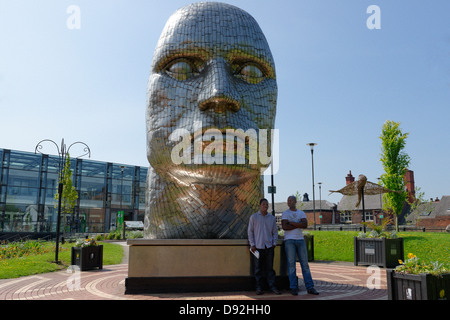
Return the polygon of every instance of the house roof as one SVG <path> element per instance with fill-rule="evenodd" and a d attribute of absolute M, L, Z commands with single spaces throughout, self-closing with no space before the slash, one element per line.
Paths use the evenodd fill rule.
<path fill-rule="evenodd" d="M 406 220 L 412 221 L 418 218 L 422 219 L 433 218 L 440 216 L 450 216 L 450 196 L 443 196 L 440 201 L 436 202 L 426 202 L 421 204 L 408 216 Z"/>
<path fill-rule="evenodd" d="M 316 200 L 315 203 L 315 210 L 318 211 L 321 209 L 323 211 L 331 211 L 336 210 L 336 204 L 330 202 L 325 200 Z M 313 211 L 313 201 L 304 201 L 306 202 L 299 201 L 296 207 L 301 210 L 304 211 Z M 275 213 L 282 213 L 289 208 L 286 202 L 283 202 L 279 203 L 275 203 Z M 269 211 L 271 211 L 271 205 L 269 205 Z"/>
<path fill-rule="evenodd" d="M 362 200 L 357 208 L 355 206 L 358 201 L 358 195 L 354 195 L 348 196 L 344 195 L 339 203 L 337 207 L 338 211 L 345 211 L 362 210 Z M 382 210 L 382 198 L 379 193 L 375 195 L 364 195 L 364 210 Z"/>
<path fill-rule="evenodd" d="M 443 196 L 439 202 L 435 203 L 435 210 L 433 210 L 433 212 L 435 215 L 436 216 L 450 216 L 450 196 Z"/>

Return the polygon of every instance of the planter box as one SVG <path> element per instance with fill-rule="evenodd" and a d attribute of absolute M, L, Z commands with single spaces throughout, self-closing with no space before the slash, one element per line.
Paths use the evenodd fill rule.
<path fill-rule="evenodd" d="M 428 274 L 404 274 L 395 272 L 391 269 L 387 269 L 388 300 L 441 300 L 439 299 L 449 300 L 450 292 L 450 274 L 445 274 L 439 277 Z M 442 289 L 444 297 L 441 298 Z"/>
<path fill-rule="evenodd" d="M 362 238 L 354 237 L 354 265 L 375 265 L 387 268 L 393 268 L 400 264 L 398 260 L 404 260 L 403 238 L 390 239 L 382 238 Z"/>
<path fill-rule="evenodd" d="M 308 255 L 308 261 L 314 261 L 314 236 L 312 235 L 304 235 L 304 238 L 307 249 Z"/>
<path fill-rule="evenodd" d="M 77 265 L 81 271 L 89 270 L 97 268 L 102 269 L 103 261 L 103 245 L 98 246 L 82 247 L 72 247 L 71 256 L 71 265 Z"/>

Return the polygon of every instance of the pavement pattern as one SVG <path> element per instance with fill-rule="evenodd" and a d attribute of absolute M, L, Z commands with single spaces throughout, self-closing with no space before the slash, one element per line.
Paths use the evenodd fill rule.
<path fill-rule="evenodd" d="M 139 294 L 125 295 L 125 281 L 128 271 L 127 263 L 103 266 L 104 269 L 79 272 L 60 271 L 12 279 L 0 279 L 0 300 L 387 300 L 386 269 L 374 267 L 355 266 L 351 263 L 336 263 L 310 262 L 310 267 L 316 290 L 320 291 L 319 295 L 309 295 L 302 284 L 302 279 L 300 266 L 297 262 L 297 272 L 301 290 L 297 296 L 290 295 L 290 291 L 284 290 L 280 296 L 266 291 L 263 295 L 256 295 L 255 291 L 241 292 L 232 292 L 157 294 Z"/>

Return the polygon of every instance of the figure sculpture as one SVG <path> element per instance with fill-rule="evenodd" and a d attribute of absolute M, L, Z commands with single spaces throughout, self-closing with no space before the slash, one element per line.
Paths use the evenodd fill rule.
<path fill-rule="evenodd" d="M 350 183 L 344 187 L 338 190 L 329 190 L 330 194 L 337 192 L 347 196 L 358 195 L 357 201 L 355 207 L 356 209 L 363 199 L 364 195 L 370 195 L 381 194 L 391 192 L 399 193 L 399 191 L 394 191 L 372 182 L 368 181 L 366 175 L 360 174 L 357 181 Z"/>
<path fill-rule="evenodd" d="M 268 142 L 262 141 L 260 132 L 273 129 L 276 111 L 277 88 L 274 61 L 266 39 L 255 19 L 246 12 L 232 5 L 214 2 L 193 3 L 176 11 L 166 23 L 155 50 L 148 84 L 146 121 L 147 131 L 147 155 L 150 165 L 147 180 L 144 238 L 153 239 L 246 239 L 249 216 L 258 210 L 260 199 L 263 195 L 263 181 L 261 173 L 270 165 L 270 161 L 256 161 L 249 155 L 255 147 L 260 149 L 262 143 L 268 144 L 267 151 L 271 155 L 271 140 L 268 134 Z M 243 145 L 246 152 L 244 157 L 240 156 Z"/>

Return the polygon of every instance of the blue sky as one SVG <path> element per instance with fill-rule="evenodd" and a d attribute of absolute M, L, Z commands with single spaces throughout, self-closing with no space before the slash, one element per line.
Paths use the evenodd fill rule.
<path fill-rule="evenodd" d="M 276 126 L 280 131 L 280 167 L 274 178 L 277 189 L 275 202 L 284 202 L 289 195 L 296 192 L 312 194 L 311 157 L 308 141 L 318 143 L 314 152 L 316 199 L 320 198 L 317 182 L 322 182 L 322 198 L 337 203 L 341 195 L 328 195 L 328 190 L 343 188 L 349 169 L 355 177 L 364 173 L 369 181 L 376 182 L 383 171 L 380 161 L 381 127 L 387 119 L 401 123 L 402 131 L 410 133 L 405 150 L 412 159 L 410 169 L 415 172 L 415 181 L 429 199 L 450 195 L 450 154 L 449 131 L 450 109 L 450 1 L 318 0 L 252 0 L 224 1 L 247 11 L 258 21 L 267 38 L 275 59 L 279 91 Z M 193 1 L 170 0 L 164 1 L 111 0 L 107 1 L 56 0 L 30 1 L 0 0 L 0 147 L 33 152 L 36 145 L 42 139 L 65 140 L 68 144 L 81 140 L 90 146 L 93 160 L 147 166 L 145 139 L 145 102 L 147 81 L 154 49 L 165 22 L 176 9 Z M 366 12 L 370 4 L 379 6 L 381 14 L 381 29 L 368 30 L 366 22 L 372 14 Z M 66 11 L 71 4 L 80 8 L 80 29 L 69 29 L 66 24 L 71 14 Z M 266 192 L 270 179 L 266 179 Z"/>

